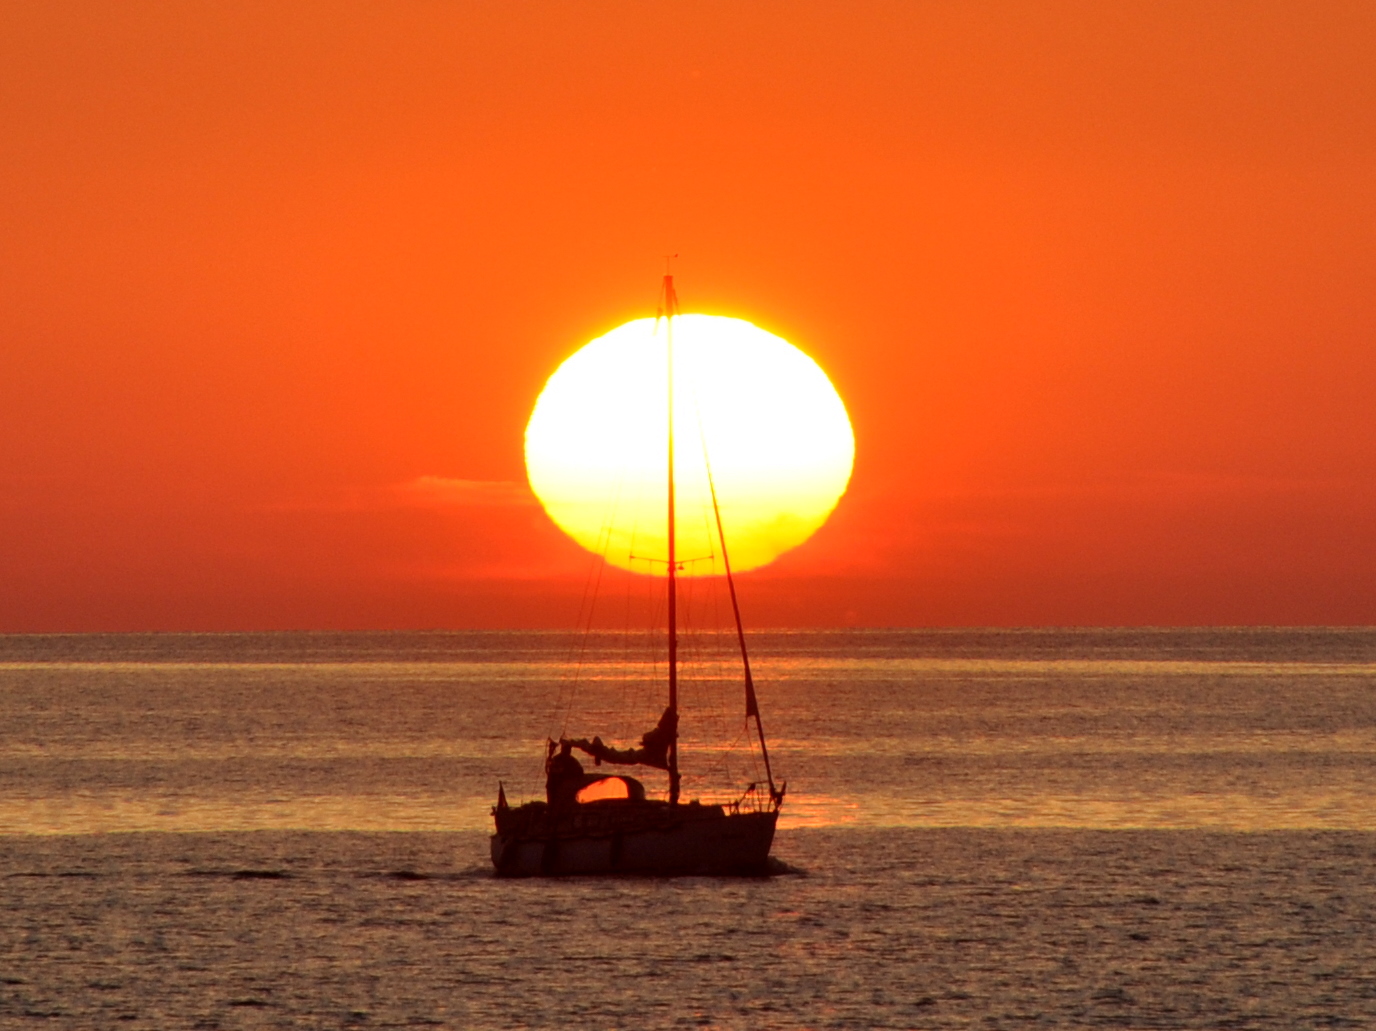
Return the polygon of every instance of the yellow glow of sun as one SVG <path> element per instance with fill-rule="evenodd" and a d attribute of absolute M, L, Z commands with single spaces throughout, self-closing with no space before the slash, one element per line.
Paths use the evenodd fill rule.
<path fill-rule="evenodd" d="M 717 575 L 723 572 L 712 512 L 707 465 L 716 488 L 733 572 L 759 567 L 806 540 L 823 524 L 846 489 L 853 463 L 854 439 L 846 408 L 821 367 L 796 347 L 742 319 L 692 314 L 673 318 L 676 551 L 684 575 Z M 554 522 L 580 544 L 622 569 L 665 576 L 667 551 L 667 354 L 665 321 L 647 318 L 630 322 L 585 345 L 555 370 L 538 399 L 526 429 L 525 456 L 530 485 Z"/>

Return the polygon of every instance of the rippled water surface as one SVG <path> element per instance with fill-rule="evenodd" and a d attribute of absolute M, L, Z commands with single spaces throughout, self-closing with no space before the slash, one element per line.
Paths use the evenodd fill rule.
<path fill-rule="evenodd" d="M 539 794 L 543 740 L 563 730 L 631 741 L 653 723 L 662 700 L 655 644 L 544 633 L 0 637 L 0 1027 L 960 1027 L 1315 1027 L 1376 1025 L 1376 632 L 1361 630 L 770 632 L 753 638 L 772 759 L 790 790 L 775 854 L 807 873 L 763 881 L 623 880 L 511 883 L 489 877 L 484 829 L 499 779 L 513 796 Z M 683 692 L 688 793 L 723 797 L 761 772 L 745 731 L 738 679 L 722 653 L 700 646 Z"/>

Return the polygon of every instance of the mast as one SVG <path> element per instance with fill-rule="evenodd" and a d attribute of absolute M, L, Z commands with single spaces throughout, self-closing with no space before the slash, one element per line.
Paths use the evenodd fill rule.
<path fill-rule="evenodd" d="M 677 730 L 677 617 L 675 480 L 673 346 L 673 318 L 677 311 L 677 301 L 672 275 L 666 272 L 663 283 L 666 326 L 668 431 L 667 436 L 667 509 L 668 671 L 669 709 L 674 715 L 675 732 L 668 749 L 669 777 L 669 800 L 672 806 L 678 804 L 680 792 L 680 776 L 678 767 Z"/>

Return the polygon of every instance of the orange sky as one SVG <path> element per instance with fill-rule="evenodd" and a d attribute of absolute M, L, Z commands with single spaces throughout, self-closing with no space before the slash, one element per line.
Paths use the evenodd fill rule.
<path fill-rule="evenodd" d="M 663 253 L 674 250 L 684 309 L 747 317 L 803 346 L 832 376 L 856 424 L 857 464 L 850 494 L 814 541 L 741 583 L 754 625 L 1371 623 L 1376 615 L 1376 15 L 1371 3 L 459 3 L 45 3 L 0 7 L 0 631 L 570 625 L 587 563 L 534 506 L 523 487 L 522 428 L 545 377 L 584 340 L 653 309 Z"/>

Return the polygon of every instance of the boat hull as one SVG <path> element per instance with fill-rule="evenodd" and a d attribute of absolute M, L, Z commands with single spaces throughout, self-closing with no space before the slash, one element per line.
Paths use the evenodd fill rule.
<path fill-rule="evenodd" d="M 497 875 L 507 877 L 620 875 L 681 876 L 761 876 L 768 873 L 769 854 L 777 820 L 777 811 L 732 813 L 715 806 L 631 806 L 599 811 L 595 802 L 552 820 L 547 813 L 529 813 L 532 818 L 503 820 L 500 810 L 497 814 L 498 829 L 491 839 L 492 859 Z"/>

